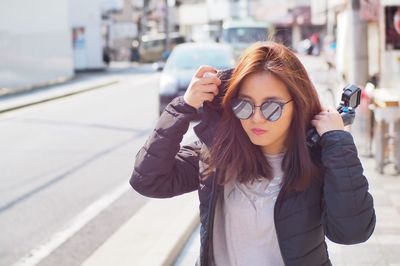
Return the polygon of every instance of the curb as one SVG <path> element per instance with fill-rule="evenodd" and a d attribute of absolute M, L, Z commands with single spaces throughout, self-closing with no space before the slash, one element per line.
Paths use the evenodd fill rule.
<path fill-rule="evenodd" d="M 0 114 L 3 113 L 15 110 L 34 105 L 54 100 L 93 90 L 105 87 L 119 83 L 119 80 L 113 80 L 111 81 L 103 82 L 99 82 L 98 84 L 76 89 L 71 91 L 72 90 L 56 91 L 51 91 L 51 89 L 47 89 L 43 91 L 36 91 L 33 95 L 25 94 L 19 95 L 14 98 L 4 99 L 4 103 L 0 103 Z M 23 98 L 28 98 L 24 101 Z M 65 86 L 64 84 L 60 86 Z M 34 95 L 37 94 L 37 97 Z"/>
<path fill-rule="evenodd" d="M 199 224 L 198 194 L 194 192 L 169 199 L 155 199 L 151 200 L 145 205 L 123 225 L 107 240 L 87 259 L 81 264 L 84 266 L 106 266 L 111 265 L 126 266 L 136 265 L 134 266 L 172 265 L 194 230 Z"/>
<path fill-rule="evenodd" d="M 182 230 L 182 234 L 178 234 L 179 238 L 175 244 L 171 246 L 171 248 L 163 262 L 159 265 L 172 265 L 176 261 L 182 250 L 193 233 L 194 230 L 199 226 L 200 222 L 199 217 L 199 213 L 196 213 L 196 215 L 192 217 L 188 220 L 187 226 L 185 230 Z M 192 207 L 197 207 L 198 204 L 194 206 Z"/>

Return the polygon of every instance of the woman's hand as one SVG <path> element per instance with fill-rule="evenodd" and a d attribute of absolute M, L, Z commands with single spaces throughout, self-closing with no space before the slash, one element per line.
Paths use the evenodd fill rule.
<path fill-rule="evenodd" d="M 184 101 L 191 106 L 197 109 L 201 107 L 204 101 L 212 101 L 218 93 L 218 87 L 221 83 L 221 80 L 216 76 L 217 70 L 210 66 L 201 66 L 196 72 L 191 81 L 184 95 Z"/>
<path fill-rule="evenodd" d="M 316 129 L 319 135 L 321 136 L 325 133 L 329 131 L 336 130 L 344 130 L 344 124 L 341 116 L 336 109 L 330 107 L 326 110 L 321 112 L 315 116 L 311 123 Z"/>

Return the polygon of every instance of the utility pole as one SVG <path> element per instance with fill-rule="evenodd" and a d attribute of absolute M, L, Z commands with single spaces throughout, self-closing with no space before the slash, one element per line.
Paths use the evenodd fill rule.
<path fill-rule="evenodd" d="M 147 18 L 149 3 L 150 0 L 143 0 L 143 12 L 141 16 L 140 17 L 140 30 L 138 36 L 139 34 L 139 42 L 141 43 L 142 36 L 146 33 L 147 29 Z"/>
<path fill-rule="evenodd" d="M 368 31 L 367 22 L 362 20 L 360 13 L 360 0 L 350 0 L 351 7 L 350 18 L 350 42 L 349 46 L 350 50 L 350 68 L 348 82 L 356 84 L 360 86 L 365 86 L 368 79 Z"/>
<path fill-rule="evenodd" d="M 164 0 L 164 13 L 163 11 L 164 17 L 164 26 L 165 38 L 166 36 L 164 43 L 164 49 L 163 53 L 166 54 L 170 52 L 169 49 L 170 44 L 169 23 L 169 9 L 170 5 L 175 4 L 171 2 L 176 2 L 174 1 L 168 0 Z"/>
<path fill-rule="evenodd" d="M 333 23 L 332 12 L 329 7 L 329 0 L 325 0 L 325 10 L 326 34 L 331 38 L 333 38 L 334 33 L 333 30 Z"/>
<path fill-rule="evenodd" d="M 250 14 L 249 10 L 250 6 L 249 0 L 239 0 L 238 3 L 238 14 L 240 18 L 247 18 Z"/>

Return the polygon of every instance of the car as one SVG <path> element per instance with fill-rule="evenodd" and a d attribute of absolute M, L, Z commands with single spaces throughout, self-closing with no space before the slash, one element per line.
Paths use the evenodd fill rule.
<path fill-rule="evenodd" d="M 140 45 L 138 49 L 139 57 L 140 62 L 145 63 L 150 63 L 160 61 L 165 59 L 164 50 L 164 44 L 166 37 L 165 33 L 159 33 L 157 34 L 151 34 L 142 36 Z M 185 42 L 185 37 L 180 34 L 172 31 L 169 35 L 169 40 L 171 48 L 175 45 Z"/>
<path fill-rule="evenodd" d="M 159 94 L 159 110 L 160 115 L 171 100 L 172 101 L 175 97 L 183 95 L 188 87 L 193 76 L 198 68 L 203 65 L 207 65 L 212 66 L 220 70 L 226 69 L 234 67 L 235 62 L 233 50 L 230 45 L 218 43 L 184 43 L 176 46 L 163 67 L 160 79 Z"/>

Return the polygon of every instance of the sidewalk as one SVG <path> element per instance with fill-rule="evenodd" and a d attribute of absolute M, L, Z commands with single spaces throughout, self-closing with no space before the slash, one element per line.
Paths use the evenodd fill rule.
<path fill-rule="evenodd" d="M 61 84 L 51 85 L 39 88 L 35 88 L 18 91 L 15 93 L 9 93 L 5 95 L 0 94 L 0 113 L 9 111 L 40 103 L 92 90 L 116 84 L 120 81 L 116 75 L 130 71 L 135 68 L 138 73 L 143 72 L 154 72 L 151 67 L 151 65 L 142 65 L 140 66 L 134 63 L 124 62 L 114 62 L 104 71 L 85 73 L 79 73 L 72 79 Z"/>
<path fill-rule="evenodd" d="M 117 79 L 110 77 L 94 77 L 92 78 L 68 82 L 65 84 L 50 86 L 43 89 L 35 89 L 34 91 L 28 92 L 23 93 L 15 95 L 11 95 L 0 98 L 0 113 L 14 110 L 32 105 L 49 101 L 83 92 L 108 86 L 118 83 Z"/>

